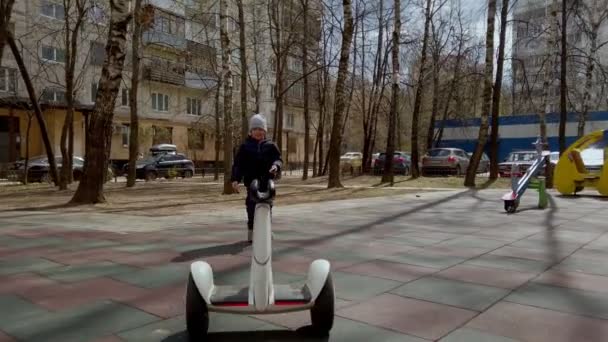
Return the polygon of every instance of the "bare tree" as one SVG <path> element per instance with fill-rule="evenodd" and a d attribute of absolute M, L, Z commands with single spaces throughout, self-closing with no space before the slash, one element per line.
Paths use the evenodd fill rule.
<path fill-rule="evenodd" d="M 589 41 L 589 50 L 586 57 L 584 94 L 583 97 L 582 110 L 579 116 L 577 132 L 578 136 L 582 137 L 584 133 L 587 115 L 590 110 L 593 84 L 593 78 L 598 60 L 597 56 L 600 48 L 608 42 L 599 42 L 599 32 L 602 25 L 608 18 L 608 3 L 600 0 L 592 0 L 590 4 L 581 5 L 581 9 L 578 13 L 580 24 L 584 31 Z"/>
<path fill-rule="evenodd" d="M 0 59 L 0 67 L 2 64 L 2 59 L 4 48 L 6 41 L 7 37 L 6 36 L 5 31 L 8 31 L 8 25 L 10 21 L 12 13 L 12 8 L 14 4 L 14 0 L 0 0 Z"/>
<path fill-rule="evenodd" d="M 411 166 L 412 178 L 417 178 L 420 176 L 419 165 L 419 144 L 418 140 L 419 120 L 421 106 L 424 89 L 424 77 L 426 73 L 427 63 L 427 54 L 430 26 L 432 18 L 432 0 L 426 0 L 425 11 L 425 18 L 423 38 L 418 77 L 418 83 L 416 89 L 412 118 L 411 139 Z"/>
<path fill-rule="evenodd" d="M 492 112 L 490 144 L 490 179 L 498 179 L 498 142 L 499 120 L 499 113 L 501 101 L 503 74 L 505 55 L 506 38 L 507 22 L 509 10 L 509 0 L 502 0 L 500 31 L 496 76 L 494 86 L 492 93 Z"/>
<path fill-rule="evenodd" d="M 122 74 L 126 52 L 126 37 L 131 15 L 128 1 L 122 0 L 115 0 L 110 2 L 111 14 L 108 37 L 106 47 L 106 55 L 103 67 L 94 109 L 90 116 L 87 131 L 88 136 L 86 146 L 84 169 L 82 179 L 71 201 L 72 203 L 89 204 L 105 202 L 105 197 L 103 191 L 103 186 L 105 182 L 111 145 L 112 123 L 114 112 L 115 102 L 122 78 Z"/>
<path fill-rule="evenodd" d="M 343 114 L 345 107 L 345 85 L 348 69 L 350 52 L 350 48 L 352 41 L 354 28 L 352 12 L 352 5 L 351 0 L 343 0 L 342 4 L 343 8 L 344 28 L 342 35 L 342 41 L 338 71 L 335 90 L 336 98 L 336 102 L 334 111 L 329 153 L 329 171 L 328 188 L 342 187 L 340 180 L 340 151 L 342 139 L 341 125 L 343 118 Z"/>
<path fill-rule="evenodd" d="M 492 99 L 493 81 L 492 83 L 494 60 L 494 36 L 495 26 L 496 4 L 496 0 L 488 0 L 487 24 L 485 65 L 483 101 L 478 139 L 476 147 L 470 160 L 465 179 L 464 185 L 470 187 L 475 186 L 475 180 L 476 174 L 483 151 L 487 141 L 488 129 L 489 124 L 488 119 L 490 108 L 491 110 Z"/>
<path fill-rule="evenodd" d="M 302 40 L 302 69 L 304 76 L 304 104 L 303 102 L 304 110 L 304 150 L 303 173 L 302 180 L 306 180 L 308 177 L 310 153 L 310 111 L 309 104 L 310 96 L 309 83 L 308 66 L 309 62 L 308 49 L 309 42 L 307 38 L 309 29 L 309 4 L 308 0 L 301 0 L 301 3 L 303 11 L 303 30 L 304 34 L 299 38 Z"/>
<path fill-rule="evenodd" d="M 248 74 L 246 46 L 246 25 L 244 15 L 243 0 L 236 0 L 238 11 L 239 32 L 240 70 L 240 93 L 241 125 L 241 136 L 242 140 L 246 139 L 248 135 L 247 100 L 247 76 Z"/>
<path fill-rule="evenodd" d="M 31 77 L 27 69 L 20 50 L 14 38 L 13 33 L 7 30 L 7 23 L 0 22 L 0 35 L 3 35 L 11 50 L 17 64 L 28 93 L 40 130 L 47 157 L 49 164 L 49 170 L 51 178 L 56 185 L 58 185 L 59 181 L 54 153 L 50 141 L 46 124 Z M 7 16 L 0 15 L 1 21 Z"/>
<path fill-rule="evenodd" d="M 401 7 L 400 0 L 394 0 L 394 8 L 393 12 L 394 20 L 394 26 L 392 36 L 392 95 L 389 118 L 387 143 L 384 170 L 384 174 L 382 178 L 383 183 L 389 182 L 391 186 L 394 184 L 393 163 L 393 157 L 395 149 L 395 134 L 397 123 L 397 112 L 399 104 L 399 84 L 400 80 L 399 76 L 400 72 L 399 54 L 401 23 Z"/>
<path fill-rule="evenodd" d="M 230 38 L 227 31 L 227 0 L 220 0 L 219 4 L 220 10 L 220 29 L 222 56 L 222 66 L 224 94 L 223 101 L 224 133 L 223 137 L 224 151 L 224 194 L 232 194 L 234 191 L 231 185 L 231 170 L 230 165 L 233 159 L 232 140 L 233 133 L 232 112 L 233 108 L 232 97 L 233 87 L 230 45 Z"/>
<path fill-rule="evenodd" d="M 85 0 L 63 0 L 63 4 L 66 14 L 64 18 L 64 41 L 66 52 L 65 85 L 66 93 L 66 114 L 61 132 L 60 147 L 62 159 L 61 175 L 59 185 L 60 190 L 65 190 L 72 179 L 72 167 L 74 128 L 74 113 L 75 97 L 77 88 L 75 82 L 75 70 L 79 54 L 79 49 L 78 45 L 81 34 L 81 28 L 87 10 Z M 71 13 L 73 9 L 75 11 L 73 19 Z"/>

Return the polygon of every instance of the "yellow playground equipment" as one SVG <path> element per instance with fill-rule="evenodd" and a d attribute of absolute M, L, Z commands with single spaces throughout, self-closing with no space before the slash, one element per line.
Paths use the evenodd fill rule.
<path fill-rule="evenodd" d="M 582 137 L 573 144 L 561 155 L 554 172 L 554 187 L 562 194 L 567 195 L 571 195 L 581 191 L 585 188 L 596 188 L 599 193 L 604 196 L 608 196 L 608 129 L 594 132 Z M 590 166 L 585 164 L 584 159 L 584 155 L 591 156 L 599 167 L 599 170 L 589 170 Z"/>

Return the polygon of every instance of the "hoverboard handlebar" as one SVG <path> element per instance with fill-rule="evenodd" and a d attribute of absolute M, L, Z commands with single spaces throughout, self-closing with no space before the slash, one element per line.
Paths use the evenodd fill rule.
<path fill-rule="evenodd" d="M 259 203 L 260 202 L 266 202 L 272 200 L 275 196 L 276 192 L 275 187 L 273 180 L 269 179 L 267 185 L 267 192 L 260 192 L 259 187 L 260 189 L 260 180 L 256 179 L 252 181 L 250 188 L 250 192 L 254 201 Z"/>

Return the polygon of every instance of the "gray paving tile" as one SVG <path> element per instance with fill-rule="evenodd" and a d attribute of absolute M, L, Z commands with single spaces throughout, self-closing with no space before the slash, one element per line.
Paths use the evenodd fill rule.
<path fill-rule="evenodd" d="M 31 258 L 28 257 L 24 258 L 15 258 L 0 260 L 0 275 L 9 275 L 19 273 L 45 270 L 63 266 L 63 265 L 58 263 L 52 262 L 48 260 L 40 258 Z"/>
<path fill-rule="evenodd" d="M 488 286 L 446 279 L 429 277 L 425 277 L 406 284 L 398 288 L 391 291 L 391 293 L 418 299 L 426 300 L 438 303 L 450 305 L 472 310 L 481 311 L 487 308 L 510 292 L 504 289 Z"/>
<path fill-rule="evenodd" d="M 525 287 L 520 289 L 508 296 L 505 300 L 511 302 L 565 312 L 578 314 L 597 318 L 608 319 L 608 295 L 600 293 L 552 286 L 537 284 L 530 284 Z"/>
<path fill-rule="evenodd" d="M 363 300 L 388 291 L 399 286 L 401 283 L 396 281 L 373 277 L 352 274 L 339 272 L 333 272 L 332 275 L 337 297 L 348 300 Z"/>
<path fill-rule="evenodd" d="M 495 335 L 485 332 L 480 331 L 475 329 L 467 328 L 461 328 L 451 333 L 447 336 L 441 339 L 439 342 L 518 342 L 518 340 L 513 339 L 506 337 Z"/>

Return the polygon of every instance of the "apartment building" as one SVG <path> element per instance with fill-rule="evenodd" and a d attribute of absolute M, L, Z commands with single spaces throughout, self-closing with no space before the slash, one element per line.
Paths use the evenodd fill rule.
<path fill-rule="evenodd" d="M 560 83 L 560 61 L 557 54 L 558 50 L 553 50 L 552 63 L 553 67 L 550 71 L 550 85 L 548 89 L 544 89 L 543 83 L 549 62 L 546 52 L 546 40 L 549 33 L 547 20 L 550 15 L 549 7 L 553 1 L 537 0 L 519 0 L 514 5 L 512 38 L 512 58 L 514 109 L 514 114 L 524 114 L 537 113 L 540 109 L 543 93 L 547 91 L 547 108 L 549 112 L 555 112 L 559 110 Z M 569 14 L 568 31 L 568 41 L 569 55 L 567 80 L 569 84 L 569 110 L 582 111 L 582 107 L 587 64 L 591 46 L 590 35 L 581 27 L 581 22 L 588 24 L 595 22 L 599 23 L 597 41 L 599 46 L 608 41 L 608 19 L 600 23 L 596 17 L 600 11 L 593 6 L 607 7 L 602 1 L 584 0 L 580 4 L 576 15 L 574 11 Z M 597 51 L 594 68 L 592 88 L 589 111 L 603 110 L 607 108 L 605 89 L 606 78 L 601 71 L 600 64 L 605 67 L 608 62 L 608 47 L 604 46 Z M 558 5 L 557 21 L 561 21 L 561 0 Z M 559 49 L 559 45 L 554 48 Z"/>
<path fill-rule="evenodd" d="M 154 18 L 152 25 L 144 30 L 142 38 L 142 70 L 138 93 L 138 114 L 140 121 L 140 153 L 146 153 L 150 146 L 160 143 L 172 143 L 200 164 L 213 162 L 215 155 L 215 103 L 220 66 L 219 17 L 216 1 L 194 1 L 151 0 L 143 2 Z M 61 130 L 65 116 L 65 80 L 66 60 L 64 24 L 66 17 L 73 18 L 75 9 L 64 9 L 62 1 L 48 0 L 25 0 L 15 2 L 12 18 L 11 28 L 23 46 L 23 55 L 39 96 L 54 152 L 58 155 Z M 25 157 L 27 146 L 30 157 L 45 154 L 37 122 L 32 119 L 28 95 L 10 50 L 5 49 L 0 70 L 0 164 Z M 79 35 L 79 48 L 75 75 L 77 82 L 74 128 L 74 154 L 84 155 L 86 117 L 94 107 L 98 83 L 105 54 L 105 41 L 109 12 L 103 2 L 88 8 Z M 271 49 L 265 46 L 247 54 L 249 79 L 256 79 L 261 72 L 257 98 L 249 89 L 248 108 L 251 114 L 256 105 L 267 117 L 273 131 L 274 102 Z M 129 128 L 129 94 L 131 67 L 129 50 L 126 62 L 122 86 L 116 101 L 111 156 L 113 162 L 120 165 L 128 160 Z M 303 89 L 298 85 L 290 88 L 285 99 L 284 150 L 290 160 L 303 160 L 303 120 L 302 109 Z M 234 83 L 234 117 L 236 123 L 240 122 L 238 31 L 236 8 L 231 8 L 228 29 L 232 39 L 232 52 Z M 247 11 L 247 28 L 268 26 L 267 11 Z M 253 37 L 263 44 L 269 42 L 268 31 L 260 28 L 258 37 Z M 245 1 L 247 8 L 261 8 L 261 1 Z M 295 54 L 289 63 L 297 71 L 299 63 Z"/>

